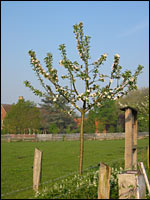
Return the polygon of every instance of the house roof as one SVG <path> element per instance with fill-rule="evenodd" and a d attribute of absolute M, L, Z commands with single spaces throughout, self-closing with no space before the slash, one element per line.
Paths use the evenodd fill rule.
<path fill-rule="evenodd" d="M 8 113 L 12 105 L 8 104 L 2 104 L 3 107 L 7 113 Z"/>

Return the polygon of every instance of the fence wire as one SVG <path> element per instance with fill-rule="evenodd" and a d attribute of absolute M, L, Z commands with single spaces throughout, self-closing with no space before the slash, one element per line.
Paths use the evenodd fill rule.
<path fill-rule="evenodd" d="M 46 184 L 55 182 L 61 180 L 70 176 L 78 173 L 78 171 L 73 171 L 75 172 L 72 172 L 66 175 L 59 177 L 58 177 L 54 179 L 50 179 L 39 184 L 40 185 L 45 185 Z M 2 194 L 0 195 L 2 196 L 6 196 L 10 195 L 14 193 L 17 193 L 23 191 L 28 190 L 34 187 L 32 186 L 34 185 L 30 186 L 16 190 L 8 193 Z M 94 166 L 91 166 L 87 168 L 84 170 L 83 169 L 83 173 L 89 170 L 89 169 L 93 169 L 98 167 L 98 165 Z"/>
<path fill-rule="evenodd" d="M 41 186 L 46 184 L 53 183 L 57 181 L 61 180 L 75 174 L 78 174 L 78 170 L 77 170 L 73 172 L 70 172 L 69 174 L 59 177 L 52 179 L 50 179 L 39 184 Z M 6 194 L 1 194 L 1 197 L 9 196 L 9 195 L 24 191 L 29 190 L 33 188 L 33 185 L 29 186 L 27 186 L 27 187 L 16 190 L 10 192 L 4 193 Z M 147 147 L 140 147 L 137 153 L 137 154 L 141 153 L 140 154 L 139 156 L 138 154 L 138 160 L 143 161 L 147 160 L 146 159 L 146 156 L 144 156 L 147 150 Z M 83 170 L 83 174 L 84 173 L 92 169 L 96 169 L 96 168 L 98 169 L 100 165 L 100 161 L 99 163 L 92 165 L 94 166 L 89 166 L 89 167 Z M 125 162 L 124 161 L 124 158 L 119 158 L 121 159 L 118 159 L 110 161 L 104 162 L 106 161 L 101 161 L 109 165 L 114 164 L 112 163 L 116 163 L 116 164 L 121 161 Z M 76 189 L 77 190 L 81 189 L 87 185 L 85 185 L 81 187 Z M 58 198 L 57 196 L 55 197 L 59 199 L 62 195 L 60 196 L 59 194 Z M 25 171 L 24 169 L 23 171 Z M 68 194 L 70 194 L 69 192 Z"/>
<path fill-rule="evenodd" d="M 76 171 L 75 171 L 63 176 L 55 178 L 56 179 L 50 179 L 39 184 L 39 186 L 47 184 L 56 182 L 57 181 L 61 180 L 68 177 L 72 175 L 78 174 L 78 170 Z M 12 194 L 20 192 L 31 189 L 32 187 L 33 189 L 33 185 L 31 186 L 30 186 L 23 188 L 10 192 L 3 194 L 0 195 L 2 196 L 8 196 Z M 97 167 L 97 170 L 100 165 L 99 163 L 97 164 L 96 164 L 93 166 L 91 166 L 83 170 L 83 174 L 84 173 L 92 169 L 96 169 Z M 119 160 L 123 160 L 122 157 L 121 159 L 115 160 L 111 162 L 108 162 L 110 163 L 108 164 L 113 163 Z"/>

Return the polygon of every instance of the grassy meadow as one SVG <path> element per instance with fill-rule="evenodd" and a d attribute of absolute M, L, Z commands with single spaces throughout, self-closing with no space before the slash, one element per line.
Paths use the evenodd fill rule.
<path fill-rule="evenodd" d="M 46 142 L 1 142 L 1 194 L 11 193 L 13 191 L 20 190 L 23 188 L 29 187 L 31 189 L 24 190 L 7 195 L 0 197 L 3 199 L 29 199 L 33 198 L 34 194 L 32 190 L 33 167 L 34 149 L 39 148 L 43 152 L 42 165 L 42 176 L 41 181 L 42 183 L 68 174 L 78 170 L 79 161 L 79 157 L 80 141 L 48 141 Z M 111 166 L 115 164 L 120 165 L 124 165 L 124 140 L 106 140 L 102 141 L 85 141 L 84 148 L 84 163 L 83 170 L 91 166 L 94 166 L 101 162 L 103 162 Z M 146 147 L 149 143 L 149 138 L 138 140 L 138 161 L 143 161 L 146 157 Z"/>

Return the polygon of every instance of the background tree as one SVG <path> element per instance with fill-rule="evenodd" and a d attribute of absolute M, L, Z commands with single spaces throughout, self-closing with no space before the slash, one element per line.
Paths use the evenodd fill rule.
<path fill-rule="evenodd" d="M 64 79 L 68 79 L 69 83 L 65 86 L 61 86 L 58 79 L 57 69 L 53 68 L 52 63 L 52 54 L 48 53 L 44 60 L 46 64 L 47 71 L 44 70 L 36 56 L 35 52 L 30 49 L 29 54 L 31 57 L 31 63 L 34 70 L 41 84 L 45 90 L 44 92 L 34 88 L 29 81 L 25 81 L 25 85 L 30 88 L 35 95 L 43 96 L 47 96 L 51 99 L 57 104 L 57 101 L 61 95 L 76 109 L 80 112 L 81 116 L 80 142 L 80 155 L 79 170 L 79 174 L 82 174 L 83 162 L 84 137 L 83 133 L 83 129 L 85 113 L 92 109 L 93 105 L 101 106 L 101 103 L 107 99 L 115 99 L 127 94 L 130 90 L 136 89 L 137 77 L 142 70 L 143 66 L 139 65 L 133 76 L 130 70 L 126 70 L 125 72 L 121 73 L 122 68 L 119 64 L 120 57 L 117 53 L 114 57 L 114 62 L 112 67 L 112 71 L 110 75 L 101 74 L 99 70 L 106 59 L 108 54 L 104 53 L 97 61 L 89 63 L 90 59 L 90 48 L 89 44 L 91 38 L 83 33 L 83 23 L 81 22 L 73 26 L 74 30 L 75 37 L 77 42 L 77 48 L 82 64 L 80 64 L 76 61 L 73 62 L 69 60 L 67 56 L 65 44 L 60 45 L 59 48 L 62 58 L 59 63 L 66 69 L 67 73 L 60 78 Z M 116 86 L 117 87 L 112 87 L 112 82 L 116 79 L 121 80 L 121 84 Z M 53 86 L 54 86 L 55 90 L 51 87 L 52 86 L 45 84 L 41 76 L 49 80 Z M 81 81 L 82 88 L 81 87 L 77 89 L 76 81 Z M 103 83 L 107 77 L 108 81 L 104 87 L 98 83 Z M 83 89 L 83 93 L 79 93 L 80 90 Z"/>
<path fill-rule="evenodd" d="M 114 100 L 107 100 L 102 104 L 101 108 L 100 108 L 96 106 L 94 106 L 94 109 L 89 112 L 89 114 L 91 117 L 92 118 L 99 122 L 98 125 L 98 131 L 101 132 L 105 131 L 108 132 L 115 132 L 117 131 L 117 127 L 118 115 L 117 108 Z"/>
<path fill-rule="evenodd" d="M 143 132 L 144 131 L 150 132 L 149 131 L 149 95 L 150 94 L 146 95 L 142 101 L 136 104 L 137 109 L 139 113 L 138 115 L 139 127 L 139 131 Z"/>
<path fill-rule="evenodd" d="M 51 123 L 51 125 L 50 125 L 48 130 L 50 134 L 51 133 L 53 134 L 57 134 L 61 131 L 60 130 L 56 124 L 57 123 Z"/>
<path fill-rule="evenodd" d="M 76 125 L 73 119 L 76 117 L 75 113 L 72 113 L 71 117 L 68 113 L 71 110 L 68 104 L 68 103 L 64 97 L 60 97 L 57 101 L 57 107 L 52 100 L 48 98 L 42 99 L 43 104 L 40 104 L 41 109 L 42 127 L 48 129 L 52 134 L 52 132 L 59 133 L 64 133 L 69 126 L 71 132 L 72 130 Z M 67 111 L 68 112 L 63 112 L 63 110 Z M 56 129 L 56 131 L 53 130 Z"/>
<path fill-rule="evenodd" d="M 91 115 L 88 114 L 84 121 L 84 133 L 95 133 L 96 131 L 95 118 Z"/>
<path fill-rule="evenodd" d="M 5 129 L 10 133 L 25 133 L 25 130 L 30 132 L 31 130 L 35 129 L 39 129 L 40 127 L 40 112 L 38 108 L 37 108 L 35 103 L 34 102 L 26 101 L 23 99 L 21 100 L 19 100 L 17 104 L 13 104 L 10 109 L 10 110 L 7 114 L 6 118 L 4 120 L 4 129 Z"/>
<path fill-rule="evenodd" d="M 134 108 L 137 109 L 138 113 L 138 128 L 140 132 L 147 131 L 149 131 L 149 88 L 142 88 L 135 91 L 131 91 L 127 96 L 118 100 L 118 109 L 119 107 L 130 106 Z"/>

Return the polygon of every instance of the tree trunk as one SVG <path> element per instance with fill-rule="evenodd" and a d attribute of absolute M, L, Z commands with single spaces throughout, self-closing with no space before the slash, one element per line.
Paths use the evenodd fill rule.
<path fill-rule="evenodd" d="M 79 175 L 83 174 L 82 173 L 83 165 L 83 159 L 84 145 L 84 136 L 83 131 L 84 121 L 84 117 L 85 113 L 86 112 L 82 111 L 81 116 L 81 121 L 80 136 L 80 156 L 79 171 Z"/>

